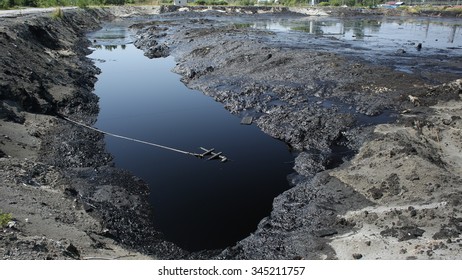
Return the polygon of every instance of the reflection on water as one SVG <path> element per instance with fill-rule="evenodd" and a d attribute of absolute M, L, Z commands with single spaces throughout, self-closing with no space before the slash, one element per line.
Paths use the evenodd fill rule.
<path fill-rule="evenodd" d="M 462 25 L 459 19 L 419 18 L 404 19 L 398 18 L 321 18 L 305 17 L 303 18 L 283 18 L 262 20 L 257 22 L 252 21 L 252 28 L 274 31 L 276 36 L 268 37 L 269 42 L 273 41 L 279 45 L 284 44 L 293 47 L 298 46 L 314 50 L 332 52 L 347 56 L 359 57 L 371 62 L 390 66 L 399 71 L 411 73 L 419 73 L 423 70 L 443 73 L 462 74 L 462 68 L 455 63 L 448 67 L 443 66 L 439 61 L 447 61 L 452 57 L 460 58 L 462 49 Z M 415 60 L 416 56 L 426 60 Z"/>
<path fill-rule="evenodd" d="M 100 50 L 104 48 L 106 50 L 110 51 L 118 49 L 119 45 L 94 45 L 93 47 Z M 126 49 L 126 45 L 124 44 L 125 45 L 120 45 L 120 47 L 122 50 Z"/>
<path fill-rule="evenodd" d="M 350 40 L 363 41 L 369 45 L 378 44 L 385 46 L 397 45 L 401 43 L 412 42 L 424 42 L 426 47 L 435 48 L 462 48 L 462 30 L 460 21 L 454 20 L 428 19 L 343 19 L 316 19 L 308 20 L 305 19 L 301 20 L 291 20 L 263 21 L 252 24 L 252 28 L 264 29 L 282 32 L 293 31 L 300 31 L 312 34 L 333 37 L 341 40 L 352 41 Z"/>
<path fill-rule="evenodd" d="M 95 32 L 89 33 L 88 35 L 92 42 L 94 47 L 98 48 L 101 46 L 105 46 L 110 45 L 114 48 L 120 45 L 125 45 L 131 43 L 131 36 L 133 35 L 127 27 L 127 22 L 115 22 L 111 23 L 107 23 L 102 29 Z"/>

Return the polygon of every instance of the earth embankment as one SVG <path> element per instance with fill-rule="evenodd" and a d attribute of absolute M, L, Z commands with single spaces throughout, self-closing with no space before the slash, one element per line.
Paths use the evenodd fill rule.
<path fill-rule="evenodd" d="M 59 117 L 64 115 L 89 125 L 95 122 L 99 109 L 97 96 L 92 92 L 99 71 L 88 57 L 90 44 L 84 33 L 99 27 L 102 21 L 114 18 L 114 13 L 107 9 L 66 10 L 42 11 L 38 14 L 4 17 L 0 18 L 0 43 L 2 50 L 0 57 L 0 87 L 1 167 L 0 208 L 3 212 L 12 214 L 13 219 L 0 234 L 1 254 L 3 259 L 22 259 L 175 258 L 182 256 L 184 252 L 172 244 L 164 241 L 161 234 L 153 229 L 150 208 L 147 199 L 149 191 L 145 183 L 127 172 L 114 168 L 111 162 L 111 156 L 105 152 L 103 135 L 72 125 Z"/>

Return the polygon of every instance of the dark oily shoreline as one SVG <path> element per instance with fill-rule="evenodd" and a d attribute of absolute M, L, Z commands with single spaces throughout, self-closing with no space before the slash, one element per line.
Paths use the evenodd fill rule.
<path fill-rule="evenodd" d="M 279 43 L 271 31 L 252 30 L 243 25 L 231 25 L 219 19 L 224 16 L 272 13 L 300 16 L 287 9 L 259 8 L 217 8 L 224 11 L 204 11 L 206 7 L 196 7 L 201 13 L 173 7 L 115 8 L 66 11 L 63 18 L 53 19 L 48 15 L 3 19 L 0 44 L 5 51 L 0 58 L 1 74 L 2 121 L 0 210 L 12 213 L 16 220 L 0 234 L 0 253 L 4 259 L 26 259 L 157 258 L 168 259 L 191 258 L 248 259 L 327 259 L 373 258 L 390 259 L 421 258 L 452 259 L 461 257 L 460 246 L 461 220 L 459 206 L 461 196 L 461 81 L 456 74 L 433 73 L 429 67 L 415 75 L 395 71 L 388 65 L 376 65 L 360 57 L 350 57 Z M 232 114 L 252 115 L 256 124 L 268 134 L 285 142 L 300 153 L 295 162 L 296 176 L 292 177 L 293 188 L 275 198 L 272 214 L 261 221 L 255 233 L 222 252 L 200 252 L 191 254 L 166 241 L 152 228 L 147 200 L 148 188 L 141 180 L 111 166 L 111 156 L 104 152 L 103 136 L 74 126 L 54 116 L 63 114 L 88 124 L 95 122 L 98 111 L 97 98 L 92 92 L 98 70 L 86 57 L 88 44 L 83 33 L 98 27 L 101 20 L 116 17 L 137 16 L 151 13 L 150 22 L 133 26 L 138 32 L 137 47 L 144 49 L 148 57 L 174 56 L 178 62 L 175 71 L 181 74 L 186 85 L 200 90 L 222 103 Z M 341 16 L 364 14 L 364 11 L 336 10 Z M 298 13 L 319 15 L 321 10 L 306 9 Z M 451 59 L 451 65 L 461 65 L 461 56 Z M 394 124 L 380 124 L 383 116 Z M 365 126 L 364 116 L 373 122 Z"/>
<path fill-rule="evenodd" d="M 450 104 L 460 102 L 461 80 L 453 81 L 460 78 L 460 56 L 442 61 L 436 56 L 418 58 L 422 64 L 421 69 L 412 74 L 394 70 L 392 61 L 403 56 L 398 52 L 377 64 L 356 55 L 347 55 L 334 51 L 315 51 L 317 37 L 305 34 L 295 42 L 280 40 L 274 31 L 251 29 L 244 21 L 235 23 L 221 19 L 240 11 L 200 13 L 185 9 L 181 12 L 165 14 L 149 23 L 134 25 L 138 32 L 135 45 L 145 51 L 145 55 L 151 58 L 173 55 L 178 61 L 174 71 L 182 75 L 182 81 L 191 88 L 200 90 L 220 102 L 232 113 L 242 117 L 250 115 L 264 132 L 287 143 L 293 150 L 299 151 L 294 168 L 298 175 L 292 177 L 293 188 L 275 198 L 271 215 L 261 221 L 256 231 L 247 238 L 221 253 L 217 258 L 230 259 L 325 259 L 376 258 L 389 259 L 420 258 L 452 258 L 460 256 L 459 250 L 444 234 L 450 226 L 451 238 L 458 238 L 460 231 L 453 232 L 452 225 L 460 220 L 458 208 L 448 207 L 421 211 L 417 218 L 416 209 L 427 203 L 444 203 L 437 197 L 460 197 L 460 175 L 451 171 L 449 165 L 460 166 L 460 156 L 456 162 L 447 162 L 445 151 L 438 148 L 433 135 L 422 133 L 438 127 L 438 137 L 446 128 L 439 127 L 444 120 L 433 116 L 448 112 Z M 448 120 L 457 135 L 460 110 Z M 433 200 L 419 185 L 419 180 L 435 192 Z M 430 187 L 440 181 L 443 176 L 447 186 L 437 191 Z M 391 142 L 389 154 L 381 153 L 381 142 Z M 451 134 L 448 146 L 455 146 L 460 154 L 460 145 Z M 434 62 L 439 61 L 441 68 L 454 68 L 454 72 L 437 71 Z M 365 168 L 358 159 L 379 161 Z M 393 163 L 416 155 L 411 164 Z M 421 161 L 430 164 L 421 170 L 415 165 Z M 418 135 L 417 139 L 394 131 L 401 131 Z M 289 11 L 282 11 L 288 17 L 302 17 Z M 361 232 L 374 225 L 375 231 Z M 342 47 L 340 42 L 329 42 L 334 46 Z M 359 240 L 350 240 L 355 231 Z M 446 103 L 438 110 L 433 105 Z M 358 169 L 352 180 L 349 174 Z M 280 14 L 271 14 L 272 20 Z M 445 249 L 456 250 L 448 254 Z M 351 162 L 351 156 L 359 152 Z M 387 245 L 397 240 L 394 246 Z M 364 150 L 371 150 L 364 156 Z M 345 164 L 336 168 L 344 160 Z"/>
<path fill-rule="evenodd" d="M 87 58 L 89 43 L 85 36 L 86 32 L 100 27 L 101 21 L 115 18 L 110 10 L 97 9 L 65 11 L 63 17 L 53 18 L 50 13 L 20 18 L 2 19 L 1 41 L 2 47 L 1 72 L 2 156 L 0 163 L 2 167 L 1 210 L 12 214 L 15 219 L 1 234 L 1 254 L 4 259 L 96 259 L 182 258 L 185 252 L 162 238 L 162 234 L 153 229 L 149 204 L 147 200 L 149 189 L 144 182 L 125 171 L 112 167 L 110 155 L 105 152 L 103 135 L 78 127 L 58 117 L 63 115 L 90 125 L 95 121 L 98 113 L 98 97 L 92 92 L 99 69 Z"/>

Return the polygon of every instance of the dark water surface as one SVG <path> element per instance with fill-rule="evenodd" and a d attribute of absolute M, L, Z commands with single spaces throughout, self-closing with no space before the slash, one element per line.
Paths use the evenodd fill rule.
<path fill-rule="evenodd" d="M 241 119 L 232 115 L 219 103 L 197 91 L 191 90 L 180 82 L 180 76 L 170 72 L 175 63 L 172 57 L 150 60 L 143 56 L 143 52 L 128 44 L 123 47 L 114 45 L 97 48 L 91 56 L 102 71 L 94 91 L 100 98 L 100 112 L 96 127 L 114 133 L 194 152 L 200 152 L 199 147 L 214 148 L 228 157 L 230 162 L 208 161 L 133 142 L 106 136 L 107 150 L 114 156 L 117 167 L 129 170 L 149 184 L 156 225 L 170 240 L 189 250 L 220 248 L 232 244 L 255 230 L 259 220 L 270 213 L 273 198 L 288 188 L 287 176 L 292 172 L 293 158 L 285 144 L 266 135 L 253 125 L 240 125 Z"/>
<path fill-rule="evenodd" d="M 245 21 L 253 28 L 274 31 L 277 35 L 272 40 L 293 45 L 297 43 L 301 46 L 321 51 L 326 51 L 338 53 L 342 55 L 351 55 L 363 58 L 371 62 L 391 66 L 400 71 L 414 73 L 426 68 L 431 71 L 446 72 L 462 74 L 462 67 L 440 67 L 437 62 L 429 64 L 422 59 L 431 57 L 437 61 L 450 59 L 455 56 L 461 57 L 462 51 L 462 24 L 460 19 L 453 18 L 419 17 L 352 17 L 342 18 L 320 17 L 285 18 L 272 18 L 258 22 L 251 19 Z"/>

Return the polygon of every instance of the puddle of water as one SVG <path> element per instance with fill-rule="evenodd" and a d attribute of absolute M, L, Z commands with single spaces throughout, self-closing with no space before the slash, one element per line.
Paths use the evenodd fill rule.
<path fill-rule="evenodd" d="M 94 46 L 98 47 L 111 46 L 116 47 L 120 45 L 124 45 L 128 44 L 132 42 L 131 37 L 131 32 L 127 28 L 128 22 L 114 22 L 112 23 L 108 23 L 104 26 L 102 30 L 99 30 L 95 32 L 89 33 L 88 36 L 91 40 Z"/>
<path fill-rule="evenodd" d="M 227 163 L 201 160 L 193 157 L 106 136 L 106 149 L 114 156 L 116 167 L 130 170 L 150 185 L 151 200 L 154 211 L 154 221 L 159 230 L 163 232 L 168 239 L 189 250 L 222 248 L 233 244 L 255 230 L 259 221 L 270 213 L 274 197 L 290 187 L 286 176 L 292 172 L 293 157 L 283 143 L 264 134 L 255 125 L 245 126 L 240 124 L 241 120 L 224 109 L 222 105 L 199 92 L 187 88 L 180 81 L 180 77 L 169 70 L 176 65 L 172 57 L 150 60 L 130 43 L 123 48 L 109 41 L 110 48 L 97 48 L 91 56 L 102 71 L 96 84 L 95 92 L 100 98 L 100 113 L 95 126 L 103 130 L 192 152 L 200 152 L 199 146 L 220 150 L 231 160 Z"/>
<path fill-rule="evenodd" d="M 454 20 L 436 19 L 408 19 L 404 20 L 400 19 L 378 19 L 374 20 L 368 19 L 330 19 L 321 20 L 304 20 L 306 19 L 294 20 L 264 21 L 252 24 L 253 28 L 285 32 L 292 31 L 300 31 L 312 34 L 332 37 L 346 41 L 359 41 L 365 44 L 370 48 L 379 48 L 403 45 L 413 45 L 419 43 L 423 43 L 424 47 L 443 49 L 462 48 L 462 24 L 458 21 Z"/>
<path fill-rule="evenodd" d="M 258 29 L 270 30 L 275 32 L 279 35 L 272 39 L 279 43 L 286 42 L 293 46 L 299 45 L 305 47 L 361 57 L 375 63 L 381 63 L 385 62 L 389 65 L 393 65 L 397 70 L 410 73 L 414 73 L 414 68 L 425 67 L 424 65 L 416 66 L 416 57 L 427 58 L 433 56 L 435 60 L 446 60 L 462 54 L 462 25 L 460 20 L 452 19 L 426 18 L 412 18 L 408 19 L 392 18 L 385 19 L 381 18 L 372 19 L 350 18 L 346 19 L 332 18 L 294 18 L 292 19 L 268 19 L 258 22 L 253 22 L 251 27 Z M 431 71 L 462 73 L 462 68 L 448 68 L 432 67 Z M 423 48 L 416 48 L 420 42 Z"/>

